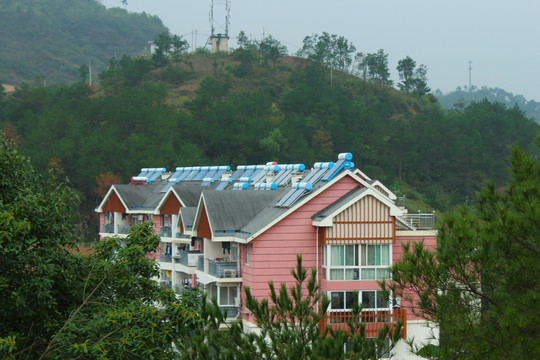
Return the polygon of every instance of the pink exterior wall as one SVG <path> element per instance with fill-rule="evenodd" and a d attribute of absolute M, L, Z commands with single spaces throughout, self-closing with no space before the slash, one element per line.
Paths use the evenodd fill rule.
<path fill-rule="evenodd" d="M 435 250 L 437 242 L 436 235 L 436 231 L 422 231 L 417 235 L 410 235 L 400 236 L 399 231 L 397 237 L 396 242 L 393 246 L 393 262 L 395 262 L 402 258 L 403 254 L 403 245 L 410 241 L 413 242 L 418 242 L 424 239 L 424 244 L 426 248 L 430 249 Z M 413 314 L 412 303 L 404 299 L 413 295 L 412 292 L 404 292 L 402 299 L 402 307 L 407 308 L 407 320 L 419 320 L 424 319 Z M 405 233 L 411 233 L 410 231 Z"/>
<path fill-rule="evenodd" d="M 244 247 L 241 248 L 241 266 L 243 286 L 249 286 L 253 296 L 259 299 L 267 298 L 269 294 L 268 282 L 272 280 L 277 288 L 284 282 L 289 289 L 294 283 L 294 279 L 291 274 L 291 269 L 295 267 L 297 254 L 302 254 L 303 266 L 309 269 L 317 266 L 317 228 L 313 226 L 311 216 L 334 202 L 354 188 L 360 186 L 358 182 L 349 176 L 345 176 L 333 185 L 305 204 L 262 234 L 250 242 L 250 264 L 245 266 L 245 256 Z M 319 258 L 319 263 L 323 260 Z"/>
<path fill-rule="evenodd" d="M 161 216 L 159 215 L 153 215 L 153 229 L 155 233 L 159 235 L 161 226 Z M 150 259 L 154 259 L 159 260 L 161 253 L 161 251 L 162 243 L 160 243 L 155 252 L 146 254 L 148 255 L 145 256 Z M 145 215 L 145 221 L 149 221 L 149 215 Z"/>

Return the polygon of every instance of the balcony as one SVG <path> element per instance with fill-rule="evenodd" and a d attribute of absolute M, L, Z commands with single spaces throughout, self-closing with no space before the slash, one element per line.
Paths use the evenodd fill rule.
<path fill-rule="evenodd" d="M 227 319 L 234 318 L 238 315 L 239 311 L 239 308 L 234 306 L 220 306 L 219 308 L 224 316 L 226 311 L 226 317 Z"/>
<path fill-rule="evenodd" d="M 200 256 L 198 259 L 197 265 L 197 269 L 203 271 L 204 271 L 204 256 Z"/>
<path fill-rule="evenodd" d="M 407 223 L 413 228 L 417 230 L 430 230 L 435 228 L 435 213 L 426 213 L 410 214 L 410 213 L 400 219 Z"/>
<path fill-rule="evenodd" d="M 102 228 L 102 233 L 108 233 L 113 234 L 114 232 L 114 224 L 110 223 L 108 224 L 104 224 Z"/>
<path fill-rule="evenodd" d="M 160 229 L 160 236 L 163 237 L 171 237 L 172 231 L 170 226 L 162 226 Z"/>
<path fill-rule="evenodd" d="M 172 261 L 172 255 L 170 254 L 161 254 L 160 257 L 160 261 L 162 262 L 166 262 L 171 263 Z"/>
<path fill-rule="evenodd" d="M 389 326 L 391 331 L 393 331 L 399 320 L 402 322 L 402 337 L 406 339 L 406 328 L 407 316 L 406 309 L 402 308 L 395 308 L 391 310 L 368 310 L 364 311 L 355 318 L 351 311 L 335 311 L 327 312 L 325 317 L 321 318 L 319 325 L 321 332 L 323 331 L 325 326 L 329 326 L 334 330 L 338 329 L 346 331 L 350 329 L 348 323 L 351 321 L 356 321 L 365 325 L 365 331 L 366 337 L 372 338 L 378 336 L 378 330 L 387 325 Z"/>
<path fill-rule="evenodd" d="M 160 281 L 160 285 L 164 288 L 166 289 L 170 289 L 172 288 L 172 284 L 168 281 Z"/>
<path fill-rule="evenodd" d="M 236 262 L 225 260 L 218 260 L 208 258 L 208 273 L 214 276 L 221 278 L 235 278 L 239 277 L 238 267 L 238 263 Z"/>
<path fill-rule="evenodd" d="M 117 233 L 120 234 L 129 234 L 131 226 L 129 225 L 118 225 L 117 228 Z"/>
<path fill-rule="evenodd" d="M 199 251 L 189 251 L 181 250 L 179 254 L 179 256 L 175 256 L 175 263 L 179 263 L 184 265 L 186 266 L 190 266 L 194 267 L 198 266 L 200 256 L 201 257 L 203 257 L 203 254 Z"/>

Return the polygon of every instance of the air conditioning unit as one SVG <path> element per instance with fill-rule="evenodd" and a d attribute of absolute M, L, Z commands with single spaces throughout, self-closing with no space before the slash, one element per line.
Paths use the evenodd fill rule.
<path fill-rule="evenodd" d="M 226 278 L 235 278 L 238 271 L 230 269 L 226 269 L 224 270 L 223 271 L 223 277 Z"/>

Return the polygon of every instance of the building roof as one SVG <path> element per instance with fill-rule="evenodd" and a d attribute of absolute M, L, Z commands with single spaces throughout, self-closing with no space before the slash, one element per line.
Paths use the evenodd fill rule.
<path fill-rule="evenodd" d="M 214 233 L 241 232 L 245 232 L 244 227 L 256 218 L 261 216 L 261 212 L 267 208 L 272 208 L 279 198 L 281 198 L 288 189 L 279 189 L 274 191 L 203 191 L 203 197 L 206 211 L 213 229 Z M 284 212 L 282 208 L 277 212 Z"/>
<path fill-rule="evenodd" d="M 359 187 L 346 195 L 320 212 L 317 216 L 325 216 L 360 194 L 368 190 L 375 193 L 389 203 L 394 203 L 373 187 L 380 182 L 373 180 L 357 169 L 353 169 L 352 153 L 339 154 L 337 162 L 316 162 L 311 169 L 305 169 L 304 164 L 284 164 L 268 163 L 264 165 L 239 165 L 235 171 L 230 171 L 230 166 L 201 166 L 177 168 L 174 174 L 168 173 L 162 168 L 143 168 L 138 176 L 132 178 L 131 184 L 114 185 L 96 211 L 103 211 L 103 205 L 113 189 L 127 209 L 127 213 L 140 213 L 145 212 L 159 214 L 159 208 L 169 196 L 176 196 L 181 204 L 180 215 L 185 229 L 191 229 L 201 215 L 203 205 L 214 236 L 221 237 L 233 236 L 248 241 L 281 219 L 324 189 L 347 174 L 358 181 Z"/>

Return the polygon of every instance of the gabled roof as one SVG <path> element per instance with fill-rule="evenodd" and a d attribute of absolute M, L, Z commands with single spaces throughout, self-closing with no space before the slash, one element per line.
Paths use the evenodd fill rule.
<path fill-rule="evenodd" d="M 129 208 L 128 207 L 123 200 L 119 195 L 117 190 L 115 189 L 115 185 L 112 185 L 109 189 L 107 193 L 99 205 L 95 210 L 97 212 L 103 212 L 105 204 L 107 203 L 113 194 L 114 192 L 119 199 L 125 209 Z"/>
<path fill-rule="evenodd" d="M 265 208 L 259 213 L 257 217 L 244 227 L 244 236 L 246 243 L 252 240 L 292 213 L 322 192 L 346 176 L 350 176 L 361 185 L 365 187 L 370 187 L 369 183 L 368 183 L 357 175 L 349 170 L 343 170 L 335 177 L 331 181 L 325 182 L 319 182 L 314 185 L 312 190 L 308 192 L 297 201 L 292 207 L 283 209 L 271 206 Z M 381 193 L 380 196 L 384 196 Z"/>
<path fill-rule="evenodd" d="M 195 184 L 184 184 L 180 183 L 172 186 L 171 188 L 180 200 L 183 206 L 188 207 L 197 207 L 201 194 L 205 190 L 210 188 L 208 187 L 203 187 L 199 185 Z"/>
<path fill-rule="evenodd" d="M 103 211 L 103 207 L 109 199 L 114 191 L 126 209 L 126 213 L 144 213 L 153 212 L 162 199 L 164 194 L 159 192 L 167 182 L 164 180 L 157 180 L 149 184 L 145 185 L 119 184 L 112 185 L 107 194 L 96 210 L 96 211 L 101 212 Z"/>
<path fill-rule="evenodd" d="M 270 191 L 203 191 L 196 219 L 202 214 L 202 206 L 205 207 L 210 225 L 215 236 L 225 235 L 230 236 L 239 232 L 243 232 L 243 228 L 255 218 L 257 218 L 263 209 L 269 207 L 281 197 L 287 189 Z"/>
<path fill-rule="evenodd" d="M 180 216 L 182 223 L 184 227 L 184 231 L 185 231 L 189 228 L 190 230 L 193 226 L 194 221 L 197 209 L 196 207 L 184 207 L 180 209 Z"/>
<path fill-rule="evenodd" d="M 312 216 L 312 222 L 314 226 L 325 227 L 329 227 L 333 225 L 333 218 L 342 212 L 361 199 L 370 195 L 374 197 L 379 201 L 383 203 L 390 208 L 390 216 L 398 216 L 402 215 L 402 211 L 396 205 L 383 195 L 376 190 L 371 188 L 355 188 L 345 195 L 336 201 Z"/>

